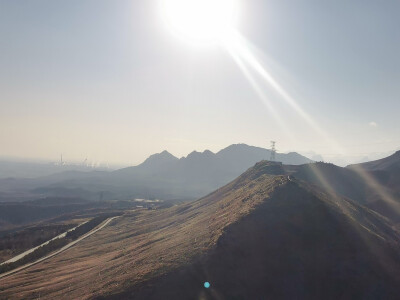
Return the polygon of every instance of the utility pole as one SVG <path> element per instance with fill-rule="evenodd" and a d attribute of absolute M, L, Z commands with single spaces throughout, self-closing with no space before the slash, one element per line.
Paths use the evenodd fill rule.
<path fill-rule="evenodd" d="M 272 161 L 272 162 L 276 161 L 276 150 L 275 146 L 276 142 L 275 141 L 271 141 L 271 148 L 270 161 Z"/>

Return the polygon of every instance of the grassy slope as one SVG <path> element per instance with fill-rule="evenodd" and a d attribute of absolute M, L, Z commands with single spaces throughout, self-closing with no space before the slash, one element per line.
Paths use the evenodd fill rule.
<path fill-rule="evenodd" d="M 372 212 L 351 202 L 340 199 L 336 202 L 326 198 L 323 194 L 317 194 L 301 184 L 290 182 L 280 187 L 254 211 L 240 221 L 228 226 L 215 247 L 208 254 L 189 266 L 185 266 L 161 278 L 157 278 L 144 286 L 135 288 L 130 291 L 116 295 L 113 299 L 306 299 L 399 299 L 400 293 L 400 264 L 398 234 L 392 230 L 387 220 Z M 212 282 L 212 290 L 206 290 L 201 286 L 204 281 Z"/>
<path fill-rule="evenodd" d="M 286 177 L 255 174 L 250 170 L 247 174 L 240 177 L 233 182 L 200 200 L 163 210 L 134 212 L 128 214 L 72 249 L 43 263 L 12 276 L 0 280 L 0 297 L 13 297 L 30 298 L 39 296 L 51 298 L 74 297 L 84 298 L 106 293 L 114 293 L 131 286 L 133 281 L 138 283 L 166 272 L 189 262 L 203 254 L 215 244 L 225 227 L 247 214 L 269 196 L 275 187 L 286 181 Z"/>
<path fill-rule="evenodd" d="M 270 166 L 265 163 L 260 163 L 226 186 L 199 200 L 163 210 L 134 212 L 130 213 L 63 254 L 10 277 L 0 280 L 0 298 L 32 298 L 37 297 L 53 299 L 89 298 L 99 296 L 109 296 L 117 298 L 192 298 L 203 297 L 254 298 L 257 294 L 276 298 L 297 296 L 314 297 L 329 293 L 339 298 L 344 295 L 348 297 L 375 294 L 390 296 L 398 291 L 394 287 L 398 280 L 399 261 L 396 252 L 399 241 L 387 220 L 367 209 L 342 199 L 329 200 L 326 196 L 299 183 L 289 181 L 286 176 L 272 176 L 265 173 L 279 174 L 279 166 Z M 202 289 L 202 283 L 206 280 L 212 281 L 212 288 L 209 292 Z"/>

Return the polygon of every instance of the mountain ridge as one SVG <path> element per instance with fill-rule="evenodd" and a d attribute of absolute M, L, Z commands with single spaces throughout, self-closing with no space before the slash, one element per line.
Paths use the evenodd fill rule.
<path fill-rule="evenodd" d="M 291 176 L 269 174 L 281 172 L 282 164 L 263 161 L 258 163 L 228 184 L 195 201 L 156 211 L 139 211 L 128 213 L 96 235 L 61 255 L 1 281 L 3 287 L 0 296 L 10 298 L 14 295 L 27 298 L 36 297 L 35 290 L 40 286 L 41 298 L 47 299 L 64 297 L 88 299 L 201 299 L 229 298 L 251 299 L 256 296 L 268 299 L 348 299 L 394 299 L 400 295 L 399 285 L 400 279 L 399 235 L 386 218 L 353 201 L 339 197 L 333 198 L 321 190 Z M 211 289 L 207 290 L 202 286 L 205 281 L 211 282 Z M 49 290 L 47 278 L 52 278 L 53 286 Z M 68 267 L 63 264 L 67 258 L 69 262 Z M 39 269 L 42 276 L 34 276 Z M 68 286 L 75 286 L 73 290 L 68 290 Z"/>
<path fill-rule="evenodd" d="M 132 166 L 124 168 L 115 171 L 113 172 L 118 172 L 122 170 L 132 169 L 138 167 L 139 167 L 147 162 L 157 158 L 158 159 L 169 160 L 170 158 L 174 161 L 185 161 L 196 158 L 201 157 L 216 157 L 220 158 L 227 159 L 226 156 L 235 156 L 236 159 L 240 158 L 240 155 L 250 155 L 257 152 L 257 157 L 253 164 L 258 161 L 270 158 L 271 150 L 259 147 L 246 145 L 248 144 L 239 143 L 230 145 L 222 149 L 215 153 L 207 149 L 202 152 L 199 152 L 195 150 L 188 154 L 186 157 L 178 158 L 173 155 L 166 150 L 149 156 L 144 162 L 136 166 Z M 296 152 L 290 152 L 286 154 L 282 153 L 276 153 L 276 160 L 286 164 L 291 164 L 295 165 L 308 163 L 313 161 L 301 155 Z M 287 159 L 286 156 L 291 157 Z M 251 163 L 247 168 L 251 166 Z"/>
<path fill-rule="evenodd" d="M 345 168 L 350 168 L 350 169 L 359 167 L 369 171 L 373 171 L 386 170 L 395 168 L 400 169 L 400 150 L 387 157 L 377 160 L 362 163 L 349 165 Z"/>

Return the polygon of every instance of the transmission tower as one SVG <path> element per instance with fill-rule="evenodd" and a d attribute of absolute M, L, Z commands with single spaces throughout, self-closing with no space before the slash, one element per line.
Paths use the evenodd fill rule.
<path fill-rule="evenodd" d="M 275 141 L 271 141 L 271 148 L 270 161 L 275 161 L 276 159 L 276 150 L 275 146 L 276 142 Z"/>

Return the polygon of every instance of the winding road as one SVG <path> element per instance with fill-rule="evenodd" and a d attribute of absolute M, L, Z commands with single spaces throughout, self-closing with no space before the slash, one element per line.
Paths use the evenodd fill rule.
<path fill-rule="evenodd" d="M 0 279 L 8 276 L 13 274 L 30 267 L 43 261 L 59 254 L 63 252 L 73 246 L 79 242 L 95 233 L 100 230 L 106 226 L 113 220 L 119 217 L 120 216 L 116 216 L 107 219 L 101 224 L 92 230 L 78 238 L 78 239 L 66 245 L 60 249 L 54 252 L 31 263 L 26 264 L 8 272 L 1 274 L 0 275 Z"/>

